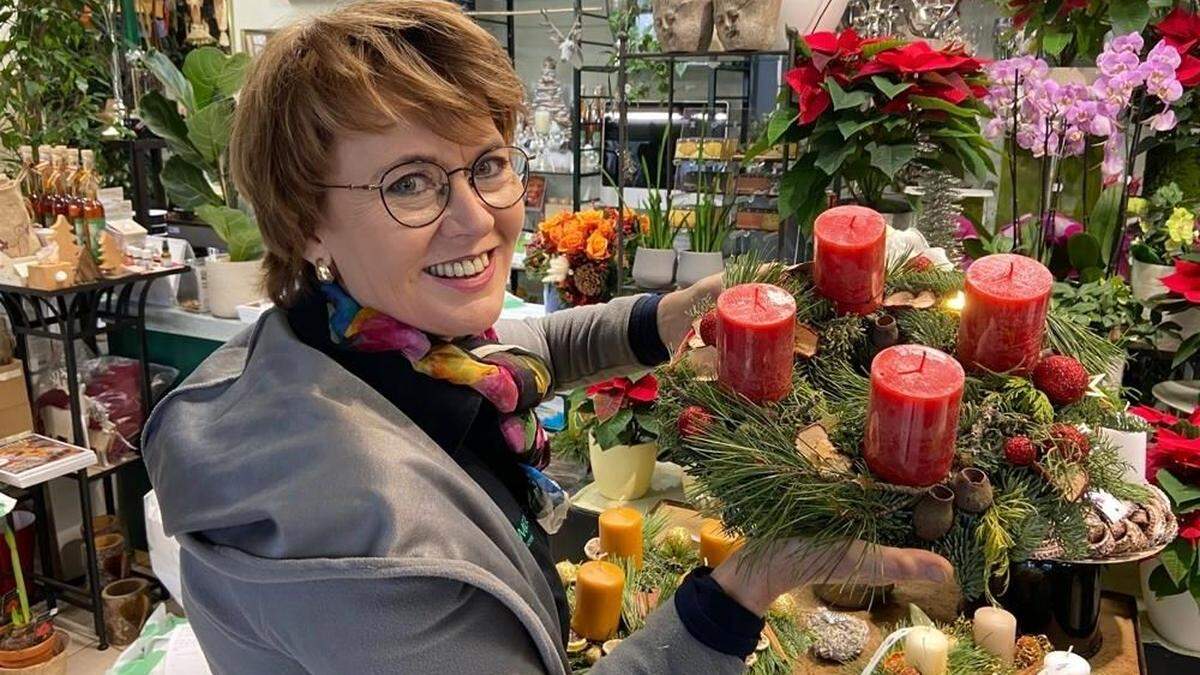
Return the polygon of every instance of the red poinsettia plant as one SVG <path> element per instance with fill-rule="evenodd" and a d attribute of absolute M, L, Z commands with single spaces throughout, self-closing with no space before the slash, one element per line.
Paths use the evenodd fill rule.
<path fill-rule="evenodd" d="M 1178 52 L 1181 58 L 1180 63 L 1176 70 L 1176 77 L 1185 88 L 1191 88 L 1200 85 L 1200 14 L 1177 7 L 1155 26 L 1156 32 L 1161 35 L 1164 41 Z"/>
<path fill-rule="evenodd" d="M 825 204 L 824 192 L 837 176 L 844 179 L 857 202 L 879 207 L 886 189 L 899 186 L 904 168 L 918 163 L 961 176 L 967 172 L 983 179 L 994 170 L 978 120 L 985 111 L 979 98 L 986 93 L 982 62 L 955 47 L 936 49 L 925 42 L 886 38 L 862 39 L 852 28 L 839 33 L 819 32 L 798 39 L 795 66 L 785 74 L 781 102 L 750 155 L 782 142 L 807 141 L 807 151 L 783 178 L 779 205 L 782 217 L 794 215 L 806 226 Z"/>
<path fill-rule="evenodd" d="M 1129 411 L 1145 420 L 1152 427 L 1150 441 L 1147 447 L 1147 478 L 1162 489 L 1170 499 L 1179 524 L 1179 536 L 1160 556 L 1162 565 L 1154 570 L 1149 581 L 1151 589 L 1160 597 L 1188 592 L 1200 603 L 1200 407 L 1185 420 L 1169 413 L 1138 405 Z"/>
<path fill-rule="evenodd" d="M 1157 306 L 1165 312 L 1183 311 L 1200 305 L 1200 253 L 1188 253 L 1176 259 L 1174 265 L 1174 272 L 1162 278 L 1161 281 L 1171 294 Z M 1177 367 L 1189 361 L 1200 352 L 1200 333 L 1196 333 L 1183 340 L 1175 354 L 1172 367 Z"/>
<path fill-rule="evenodd" d="M 635 380 L 624 377 L 618 377 L 593 385 L 587 389 L 587 400 L 581 408 L 582 412 L 594 414 L 593 436 L 600 447 L 606 449 L 619 445 L 634 445 L 656 440 L 659 433 L 659 425 L 653 417 L 653 407 L 659 396 L 659 383 L 652 373 Z"/>

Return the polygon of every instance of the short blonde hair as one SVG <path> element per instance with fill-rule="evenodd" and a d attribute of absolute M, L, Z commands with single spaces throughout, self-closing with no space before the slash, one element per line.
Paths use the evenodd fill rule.
<path fill-rule="evenodd" d="M 379 132 L 403 119 L 421 123 L 448 138 L 469 138 L 491 132 L 484 126 L 488 117 L 507 142 L 511 140 L 524 97 L 522 85 L 499 42 L 452 3 L 441 0 L 362 0 L 296 23 L 272 36 L 262 54 L 253 62 L 240 95 L 231 138 L 231 170 L 239 190 L 252 204 L 265 242 L 264 289 L 276 304 L 287 306 L 314 281 L 312 270 L 303 257 L 319 216 L 324 189 L 315 185 L 329 180 L 323 173 L 330 163 L 335 134 L 339 132 Z"/>

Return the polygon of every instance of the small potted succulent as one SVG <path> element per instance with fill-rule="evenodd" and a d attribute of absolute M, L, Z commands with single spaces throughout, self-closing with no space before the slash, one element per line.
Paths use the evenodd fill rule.
<path fill-rule="evenodd" d="M 0 496 L 0 518 L 4 518 L 4 537 L 12 564 L 16 587 L 3 598 L 3 610 L 9 617 L 10 623 L 0 629 L 0 669 L 7 673 L 24 673 L 65 672 L 65 656 L 66 640 L 54 629 L 52 612 L 45 612 L 35 615 L 31 609 L 26 589 L 15 537 L 7 518 L 16 502 L 6 496 Z M 62 671 L 44 670 L 50 662 L 61 662 Z"/>
<path fill-rule="evenodd" d="M 583 411 L 592 415 L 589 438 L 589 453 L 594 479 L 601 494 L 609 499 L 632 500 L 644 496 L 649 488 L 659 450 L 658 442 L 659 426 L 653 415 L 653 407 L 658 397 L 658 382 L 652 374 L 648 374 L 634 381 L 622 376 L 589 387 Z"/>

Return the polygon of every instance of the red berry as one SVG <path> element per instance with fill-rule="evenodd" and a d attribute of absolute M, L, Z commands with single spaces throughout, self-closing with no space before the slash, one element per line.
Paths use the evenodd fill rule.
<path fill-rule="evenodd" d="M 1079 361 L 1069 356 L 1053 355 L 1040 361 L 1034 370 L 1032 377 L 1034 385 L 1045 394 L 1054 405 L 1066 405 L 1074 403 L 1082 399 L 1089 387 L 1089 374 Z"/>
<path fill-rule="evenodd" d="M 677 428 L 681 437 L 689 438 L 701 435 L 713 424 L 713 416 L 702 407 L 693 405 L 685 408 L 681 411 L 677 424 Z"/>
<path fill-rule="evenodd" d="M 1016 436 L 1006 440 L 1003 448 L 1004 456 L 1009 463 L 1016 466 L 1027 466 L 1032 464 L 1037 458 L 1037 450 L 1032 441 L 1027 436 Z"/>
<path fill-rule="evenodd" d="M 1084 460 L 1090 452 L 1090 439 L 1073 425 L 1060 423 L 1052 426 L 1050 432 L 1052 448 L 1068 461 L 1078 462 Z"/>
<path fill-rule="evenodd" d="M 933 262 L 928 258 L 922 255 L 920 255 L 909 260 L 907 264 L 912 269 L 916 271 L 925 271 L 933 267 Z"/>
<path fill-rule="evenodd" d="M 716 346 L 717 336 L 718 319 L 716 310 L 712 309 L 705 313 L 702 318 L 700 323 L 699 330 L 700 337 L 707 346 Z"/>

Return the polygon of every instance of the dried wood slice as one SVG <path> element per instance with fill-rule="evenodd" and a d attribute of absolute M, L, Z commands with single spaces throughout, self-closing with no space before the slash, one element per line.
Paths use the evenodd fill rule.
<path fill-rule="evenodd" d="M 919 309 L 925 309 L 930 308 L 936 305 L 938 299 L 936 294 L 931 291 L 921 291 L 918 295 L 908 291 L 899 291 L 888 296 L 884 300 L 883 305 L 887 307 L 909 307 Z"/>
<path fill-rule="evenodd" d="M 814 329 L 806 324 L 801 323 L 797 323 L 795 329 L 795 336 L 794 353 L 805 358 L 811 358 L 817 354 L 819 342 L 819 335 Z"/>
<path fill-rule="evenodd" d="M 800 430 L 797 435 L 795 445 L 798 453 L 812 464 L 818 471 L 840 473 L 847 473 L 851 468 L 851 463 L 849 459 L 838 452 L 829 439 L 826 429 L 821 424 L 812 424 Z"/>

